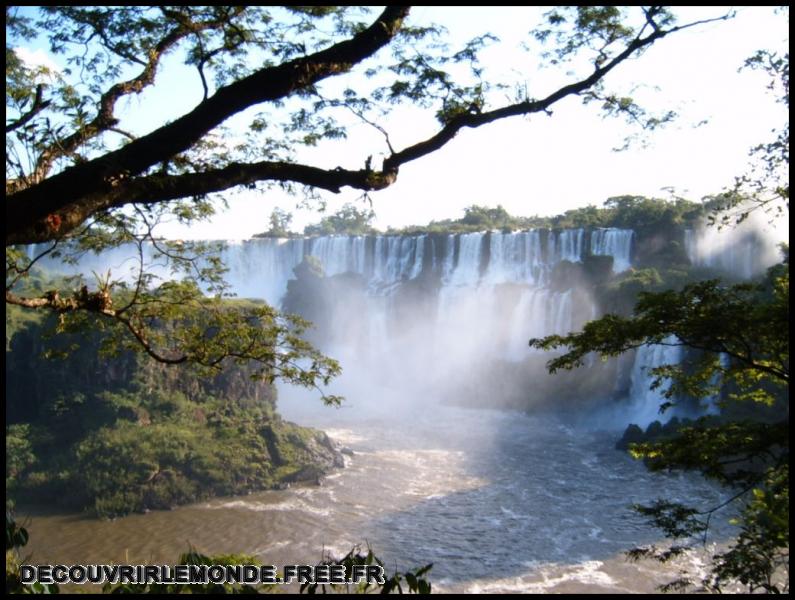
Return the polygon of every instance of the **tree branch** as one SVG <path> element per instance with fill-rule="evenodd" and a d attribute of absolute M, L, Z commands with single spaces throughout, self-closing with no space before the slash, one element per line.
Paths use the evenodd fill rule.
<path fill-rule="evenodd" d="M 25 125 L 40 112 L 45 109 L 51 104 L 51 100 L 43 100 L 43 84 L 38 84 L 36 88 L 36 93 L 33 105 L 29 111 L 16 120 L 6 125 L 6 132 L 9 133 Z"/>
<path fill-rule="evenodd" d="M 234 164 L 219 170 L 173 177 L 157 176 L 132 178 L 147 168 L 164 161 L 188 149 L 206 133 L 230 116 L 252 105 L 285 97 L 322 79 L 342 73 L 374 53 L 394 37 L 408 11 L 406 7 L 388 7 L 370 27 L 351 38 L 316 53 L 270 68 L 263 69 L 223 88 L 183 117 L 105 156 L 74 167 L 9 197 L 6 210 L 6 245 L 39 242 L 69 232 L 95 211 L 130 203 L 154 203 L 194 194 L 206 193 L 256 181 L 294 181 L 336 192 L 344 185 L 364 190 L 382 189 L 395 181 L 401 165 L 435 152 L 452 140 L 463 127 L 475 128 L 509 117 L 549 111 L 549 107 L 566 97 L 580 94 L 595 85 L 623 61 L 671 33 L 702 23 L 727 19 L 730 15 L 664 30 L 658 28 L 645 37 L 636 37 L 610 61 L 598 65 L 588 77 L 560 88 L 542 100 L 524 101 L 486 112 L 459 115 L 450 120 L 437 134 L 388 157 L 379 171 L 324 170 L 290 163 L 265 162 L 248 165 Z"/>
<path fill-rule="evenodd" d="M 112 308 L 109 294 L 104 289 L 96 292 L 89 292 L 85 286 L 81 290 L 66 298 L 62 298 L 57 291 L 49 291 L 44 297 L 32 298 L 21 297 L 10 291 L 6 290 L 6 303 L 33 309 L 48 308 L 58 313 L 85 311 L 113 319 L 123 324 L 133 335 L 147 354 L 159 362 L 167 364 L 180 364 L 188 361 L 188 356 L 183 354 L 175 357 L 169 357 L 159 353 L 148 342 L 143 330 L 133 324 L 131 320 Z"/>
<path fill-rule="evenodd" d="M 224 22 L 216 20 L 203 23 L 194 23 L 188 20 L 183 20 L 150 51 L 147 62 L 137 61 L 145 66 L 139 75 L 127 81 L 114 84 L 101 96 L 96 117 L 91 121 L 70 135 L 45 149 L 40 155 L 31 181 L 42 181 L 50 171 L 55 160 L 69 154 L 90 139 L 116 126 L 118 122 L 114 115 L 115 105 L 121 97 L 134 93 L 140 93 L 154 82 L 160 59 L 183 38 L 198 31 L 219 27 Z M 243 7 L 237 7 L 234 11 L 238 14 L 243 11 Z"/>
<path fill-rule="evenodd" d="M 559 89 L 542 100 L 526 101 L 506 106 L 495 110 L 472 114 L 463 114 L 454 118 L 441 130 L 429 139 L 414 145 L 386 159 L 384 166 L 386 168 L 404 164 L 422 157 L 439 149 L 453 138 L 463 127 L 476 128 L 503 118 L 547 111 L 553 104 L 570 95 L 577 95 L 588 89 L 602 79 L 619 64 L 641 49 L 668 35 L 672 30 L 658 30 L 644 38 L 636 38 L 620 53 L 610 61 L 596 68 L 588 77 Z"/>
<path fill-rule="evenodd" d="M 681 341 L 681 343 L 671 345 L 681 346 L 718 354 L 723 353 L 730 357 L 735 359 L 745 365 L 746 368 L 766 373 L 788 384 L 788 370 L 782 369 L 762 363 L 757 357 L 751 348 L 747 348 L 745 353 L 738 352 L 728 347 L 723 341 L 719 340 L 712 343 L 708 340 L 700 340 L 692 339 L 680 332 L 672 331 Z"/>
<path fill-rule="evenodd" d="M 290 181 L 339 193 L 342 187 L 346 186 L 367 191 L 384 189 L 395 181 L 398 172 L 380 172 L 363 170 L 350 170 L 339 168 L 329 170 L 295 163 L 263 161 L 256 163 L 233 163 L 224 168 L 197 173 L 170 176 L 159 174 L 133 179 L 119 191 L 117 201 L 109 206 L 118 206 L 129 203 L 140 204 L 147 204 L 221 191 L 239 185 L 246 185 L 261 181 Z"/>
<path fill-rule="evenodd" d="M 61 217 L 62 228 L 48 227 L 47 219 L 72 204 L 79 203 L 89 196 L 107 192 L 119 178 L 129 177 L 187 150 L 209 131 L 231 116 L 257 103 L 278 100 L 328 77 L 343 73 L 387 44 L 397 33 L 408 11 L 408 7 L 388 7 L 371 26 L 351 38 L 316 53 L 269 68 L 262 69 L 217 91 L 213 96 L 179 119 L 115 151 L 80 165 L 76 165 L 35 185 L 10 196 L 6 203 L 6 244 L 27 243 L 70 231 L 64 226 L 77 224 Z"/>
<path fill-rule="evenodd" d="M 260 181 L 290 181 L 339 193 L 342 187 L 347 186 L 367 191 L 384 189 L 396 181 L 397 171 L 382 172 L 363 169 L 354 171 L 339 168 L 328 170 L 293 163 L 264 161 L 257 163 L 233 163 L 224 168 L 197 173 L 178 175 L 157 174 L 113 182 L 110 190 L 87 196 L 51 216 L 40 228 L 26 232 L 23 242 L 17 241 L 12 243 L 34 243 L 51 239 L 53 231 L 70 232 L 91 216 L 99 211 L 130 204 L 146 205 L 222 191 L 235 186 L 251 184 Z"/>

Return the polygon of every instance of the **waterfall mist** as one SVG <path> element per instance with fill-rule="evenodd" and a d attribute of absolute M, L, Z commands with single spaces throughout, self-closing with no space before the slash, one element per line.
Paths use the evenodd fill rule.
<path fill-rule="evenodd" d="M 310 337 L 323 351 L 341 361 L 345 375 L 330 389 L 347 396 L 354 406 L 385 404 L 388 398 L 399 398 L 396 410 L 420 409 L 438 401 L 483 407 L 517 408 L 535 404 L 542 408 L 564 411 L 576 409 L 562 405 L 559 387 L 564 378 L 549 376 L 544 367 L 549 355 L 528 348 L 529 338 L 575 331 L 598 312 L 587 286 L 587 256 L 612 256 L 615 270 L 625 270 L 630 263 L 632 231 L 598 229 L 590 239 L 584 229 L 559 231 L 535 230 L 514 233 L 490 232 L 404 236 L 345 236 L 287 240 L 256 240 L 228 250 L 249 257 L 244 261 L 237 258 L 228 261 L 233 288 L 240 277 L 248 287 L 256 286 L 256 272 L 247 271 L 253 254 L 261 254 L 263 264 L 286 261 L 279 269 L 283 273 L 299 265 L 304 256 L 314 257 L 325 275 L 311 282 L 296 280 L 270 284 L 273 290 L 284 289 L 285 295 L 266 297 L 270 302 L 282 301 L 285 310 L 300 312 L 317 324 Z M 570 396 L 588 394 L 581 381 L 564 393 Z M 598 369 L 600 377 L 615 377 L 604 368 Z"/>
<path fill-rule="evenodd" d="M 608 268 L 616 275 L 631 268 L 636 237 L 630 229 L 598 228 L 558 230 L 542 229 L 508 233 L 498 231 L 452 234 L 337 236 L 283 239 L 270 238 L 228 242 L 222 256 L 232 291 L 239 297 L 258 298 L 307 318 L 315 324 L 307 336 L 323 352 L 341 361 L 343 375 L 328 392 L 345 395 L 356 410 L 418 411 L 438 402 L 481 407 L 549 410 L 601 426 L 620 428 L 632 422 L 644 425 L 659 418 L 660 390 L 649 391 L 652 368 L 681 361 L 682 353 L 669 347 L 645 347 L 616 361 L 593 361 L 579 370 L 551 377 L 544 367 L 550 355 L 529 348 L 528 339 L 579 330 L 584 323 L 610 310 L 596 305 L 591 294 L 593 284 Z M 764 215 L 754 214 L 738 228 L 701 228 L 685 231 L 685 249 L 692 264 L 717 269 L 735 277 L 748 278 L 781 259 L 777 242 L 789 233 L 780 225 L 775 237 L 765 233 Z M 78 265 L 83 274 L 112 272 L 113 277 L 134 278 L 137 265 L 132 247 L 123 246 L 98 255 L 87 254 Z M 146 267 L 163 281 L 174 276 L 144 246 Z M 298 391 L 284 389 L 282 398 L 303 396 Z M 56 261 L 44 260 L 46 268 L 63 268 Z M 314 275 L 300 268 L 312 260 Z"/>
<path fill-rule="evenodd" d="M 528 339 L 577 330 L 599 312 L 590 294 L 589 276 L 594 257 L 612 257 L 613 272 L 625 270 L 630 264 L 634 232 L 612 228 L 589 231 L 582 229 L 558 230 L 540 229 L 509 233 L 497 231 L 454 234 L 339 236 L 285 239 L 266 238 L 228 243 L 222 257 L 228 268 L 227 279 L 236 296 L 262 299 L 289 312 L 299 313 L 316 324 L 307 336 L 325 353 L 340 360 L 345 374 L 330 391 L 344 394 L 356 405 L 383 402 L 375 396 L 400 396 L 402 404 L 444 402 L 500 408 L 525 408 L 530 405 L 565 411 L 577 409 L 562 400 L 588 396 L 587 378 L 582 374 L 564 390 L 560 387 L 569 377 L 551 377 L 546 371 L 547 354 L 529 349 Z M 113 277 L 133 277 L 137 265 L 132 248 L 123 246 L 99 255 L 85 255 L 78 267 L 84 274 L 112 272 Z M 172 277 L 145 246 L 145 263 L 161 280 Z M 308 256 L 313 263 L 318 276 L 297 275 Z M 598 377 L 611 380 L 615 375 L 597 367 Z M 58 263 L 45 261 L 47 267 L 56 267 Z"/>
<path fill-rule="evenodd" d="M 711 268 L 721 272 L 725 276 L 737 279 L 749 279 L 763 273 L 766 269 L 782 260 L 780 244 L 789 240 L 789 224 L 787 219 L 776 219 L 771 222 L 770 217 L 763 211 L 757 210 L 750 213 L 748 217 L 741 224 L 722 227 L 701 225 L 695 229 L 687 230 L 685 234 L 685 248 L 692 264 Z"/>

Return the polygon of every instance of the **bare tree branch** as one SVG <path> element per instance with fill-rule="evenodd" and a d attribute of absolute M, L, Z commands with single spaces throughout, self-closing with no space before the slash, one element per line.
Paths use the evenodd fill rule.
<path fill-rule="evenodd" d="M 36 88 L 36 93 L 33 105 L 30 110 L 23 115 L 18 119 L 6 125 L 6 132 L 8 133 L 17 129 L 23 126 L 36 116 L 40 112 L 48 107 L 52 102 L 48 100 L 43 100 L 43 84 L 38 84 Z"/>

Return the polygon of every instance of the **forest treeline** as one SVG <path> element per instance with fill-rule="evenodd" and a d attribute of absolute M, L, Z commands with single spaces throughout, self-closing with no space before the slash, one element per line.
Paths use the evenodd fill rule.
<path fill-rule="evenodd" d="M 641 233 L 660 228 L 685 225 L 693 226 L 702 218 L 706 218 L 727 202 L 727 198 L 720 196 L 706 199 L 702 202 L 695 202 L 679 197 L 664 199 L 633 195 L 622 195 L 607 199 L 601 208 L 594 205 L 569 210 L 560 215 L 550 216 L 512 216 L 500 203 L 495 207 L 475 204 L 465 208 L 463 218 L 432 221 L 426 225 L 413 225 L 401 228 L 388 228 L 384 231 L 378 230 L 373 224 L 375 213 L 369 205 L 346 204 L 336 212 L 322 217 L 320 221 L 306 226 L 302 235 L 288 229 L 293 218 L 290 213 L 278 208 L 273 211 L 269 219 L 270 229 L 252 236 L 256 238 L 338 235 L 365 235 L 382 233 L 388 235 L 415 235 L 431 233 L 464 233 L 489 230 L 508 232 L 542 228 L 556 229 L 613 227 L 631 229 Z"/>

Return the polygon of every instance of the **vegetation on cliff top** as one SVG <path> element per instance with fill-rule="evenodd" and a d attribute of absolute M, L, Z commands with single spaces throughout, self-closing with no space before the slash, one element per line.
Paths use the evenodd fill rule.
<path fill-rule="evenodd" d="M 11 306 L 6 321 L 6 467 L 7 496 L 28 501 L 56 501 L 69 509 L 87 509 L 100 516 L 114 516 L 154 508 L 165 508 L 217 495 L 229 495 L 270 488 L 295 480 L 316 480 L 324 470 L 342 463 L 325 434 L 286 423 L 276 414 L 274 386 L 251 378 L 250 367 L 230 367 L 210 378 L 179 372 L 129 351 L 98 359 L 103 339 L 101 333 L 51 336 L 58 323 L 55 317 L 26 319 L 23 312 Z"/>
<path fill-rule="evenodd" d="M 418 235 L 431 233 L 450 234 L 495 230 L 506 232 L 536 229 L 606 228 L 610 227 L 632 229 L 641 235 L 654 231 L 669 231 L 674 228 L 693 227 L 699 220 L 711 214 L 715 207 L 729 201 L 723 196 L 717 196 L 699 203 L 676 197 L 667 199 L 628 195 L 607 198 L 603 207 L 590 206 L 570 210 L 560 215 L 549 217 L 525 217 L 511 215 L 501 204 L 494 208 L 480 205 L 472 205 L 464 208 L 464 217 L 431 222 L 426 225 L 413 225 L 401 228 L 390 228 L 382 232 L 373 227 L 372 221 L 375 216 L 371 208 L 347 204 L 333 214 L 323 217 L 318 223 L 306 226 L 302 235 L 289 231 L 286 227 L 292 216 L 281 209 L 275 209 L 270 218 L 270 228 L 253 238 L 380 234 L 391 235 Z"/>

